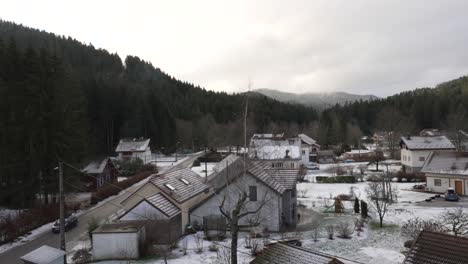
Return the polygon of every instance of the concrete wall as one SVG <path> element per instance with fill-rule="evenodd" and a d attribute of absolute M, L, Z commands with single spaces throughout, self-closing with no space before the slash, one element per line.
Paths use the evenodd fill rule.
<path fill-rule="evenodd" d="M 281 196 L 252 176 L 248 175 L 240 179 L 236 180 L 236 182 L 221 190 L 220 193 L 213 196 L 207 201 L 190 212 L 190 222 L 193 224 L 196 220 L 199 224 L 203 224 L 203 216 L 214 215 L 221 215 L 219 208 L 223 197 L 226 195 L 225 208 L 233 208 L 234 203 L 237 201 L 237 190 L 235 184 L 241 188 L 245 188 L 248 190 L 249 186 L 257 186 L 257 201 L 248 201 L 246 205 L 246 210 L 254 210 L 259 207 L 262 201 L 266 201 L 266 203 L 258 215 L 250 215 L 240 220 L 240 224 L 248 224 L 250 220 L 261 223 L 260 228 L 267 228 L 271 231 L 279 231 L 282 225 L 281 220 L 281 215 L 282 201 Z"/>
<path fill-rule="evenodd" d="M 97 233 L 92 235 L 93 248 L 92 251 L 94 260 L 115 259 L 135 259 L 139 258 L 139 243 L 140 238 L 138 233 Z"/>

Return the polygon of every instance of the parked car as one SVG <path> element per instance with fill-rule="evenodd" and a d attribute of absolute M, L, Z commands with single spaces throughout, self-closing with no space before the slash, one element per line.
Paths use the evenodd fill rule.
<path fill-rule="evenodd" d="M 455 192 L 454 188 L 448 188 L 447 192 L 445 194 L 445 200 L 448 201 L 459 201 L 459 197 L 457 193 Z"/>
<path fill-rule="evenodd" d="M 353 163 L 356 161 L 352 159 L 347 159 L 343 161 L 345 162 L 343 163 Z"/>
<path fill-rule="evenodd" d="M 65 219 L 64 229 L 67 231 L 77 226 L 78 222 L 77 216 L 71 215 Z M 54 224 L 52 228 L 52 231 L 55 233 L 59 233 L 60 231 L 60 220 L 57 220 Z"/>
<path fill-rule="evenodd" d="M 306 165 L 307 169 L 312 170 L 318 170 L 320 169 L 318 164 L 314 163 L 310 163 L 312 164 L 308 164 L 307 167 Z"/>

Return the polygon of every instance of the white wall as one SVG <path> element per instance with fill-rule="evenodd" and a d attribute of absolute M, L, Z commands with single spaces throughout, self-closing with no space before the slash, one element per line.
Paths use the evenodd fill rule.
<path fill-rule="evenodd" d="M 120 220 L 124 221 L 139 220 L 147 220 L 148 218 L 153 220 L 162 219 L 167 219 L 167 216 L 165 215 L 160 211 L 151 205 L 146 201 L 142 201 L 141 203 L 136 206 L 130 211 L 125 214 Z"/>
<path fill-rule="evenodd" d="M 95 260 L 114 259 L 135 259 L 139 258 L 138 239 L 138 233 L 105 233 L 101 234 L 97 233 L 92 235 L 93 245 L 92 253 Z"/>
<path fill-rule="evenodd" d="M 239 185 L 248 190 L 248 186 L 257 186 L 257 202 L 249 201 L 246 206 L 246 209 L 254 210 L 258 207 L 262 200 L 266 200 L 267 202 L 260 212 L 259 217 L 261 223 L 260 228 L 266 227 L 271 231 L 279 231 L 281 224 L 280 208 L 282 208 L 280 196 L 255 178 L 250 175 L 246 175 L 241 185 L 240 183 Z M 232 184 L 221 190 L 219 194 L 216 194 L 211 198 L 200 206 L 190 212 L 190 221 L 192 224 L 195 219 L 200 224 L 204 223 L 201 217 L 211 215 L 221 215 L 219 208 L 223 197 L 227 192 L 228 194 L 225 203 L 226 204 L 225 208 L 231 208 L 236 201 L 234 193 L 236 193 L 236 187 Z M 241 219 L 240 224 L 247 224 L 248 217 Z M 238 183 L 239 180 L 235 181 Z M 266 199 L 262 198 L 266 197 Z"/>
<path fill-rule="evenodd" d="M 132 152 L 131 159 L 135 159 L 138 158 L 142 160 L 145 164 L 149 163 L 152 159 L 152 156 L 151 151 L 149 146 L 144 152 Z M 120 160 L 124 160 L 125 158 L 129 158 L 129 156 L 124 156 L 122 152 L 121 151 L 118 155 L 118 157 Z"/>
<path fill-rule="evenodd" d="M 413 150 L 413 151 L 405 149 L 401 149 L 401 161 L 402 165 L 404 165 L 408 167 L 417 168 L 421 168 L 428 157 L 432 151 L 428 150 Z M 420 160 L 420 157 L 424 157 L 423 161 Z"/>
<path fill-rule="evenodd" d="M 449 187 L 455 188 L 456 181 L 461 181 L 462 183 L 462 193 L 458 193 L 461 195 L 468 195 L 468 175 L 465 177 L 456 176 L 448 175 L 426 174 L 427 187 L 430 191 L 443 193 L 446 192 Z M 440 179 L 441 181 L 441 186 L 435 186 L 434 181 L 436 179 Z"/>

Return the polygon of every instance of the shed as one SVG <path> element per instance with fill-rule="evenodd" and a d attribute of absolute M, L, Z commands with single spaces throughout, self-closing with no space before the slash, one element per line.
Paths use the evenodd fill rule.
<path fill-rule="evenodd" d="M 59 249 L 54 248 L 46 245 L 45 245 L 41 247 L 40 247 L 21 257 L 21 258 L 25 264 L 63 264 L 64 260 L 65 252 Z"/>
<path fill-rule="evenodd" d="M 112 259 L 137 259 L 139 258 L 145 243 L 146 238 L 145 229 L 145 223 L 141 221 L 133 221 L 131 222 L 127 222 L 107 224 L 101 226 L 92 232 L 92 243 L 93 247 L 92 252 L 95 260 Z"/>

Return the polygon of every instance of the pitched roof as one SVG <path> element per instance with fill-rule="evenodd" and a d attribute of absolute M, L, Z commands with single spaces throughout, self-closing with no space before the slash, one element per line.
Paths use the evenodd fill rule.
<path fill-rule="evenodd" d="M 145 151 L 148 147 L 149 145 L 150 139 L 121 139 L 115 151 L 118 152 L 141 152 Z"/>
<path fill-rule="evenodd" d="M 425 162 L 420 172 L 426 173 L 445 174 L 459 175 L 463 175 L 468 176 L 468 153 L 464 152 L 457 152 L 437 151 L 433 151 Z"/>
<path fill-rule="evenodd" d="M 65 255 L 65 252 L 59 249 L 45 245 L 36 249 L 21 257 L 21 259 L 32 263 L 39 264 L 48 264 L 57 259 Z"/>
<path fill-rule="evenodd" d="M 263 250 L 262 254 L 258 256 L 253 260 L 249 263 L 256 264 L 287 264 L 291 263 L 300 264 L 341 264 L 345 263 L 335 257 L 319 252 L 309 249 L 301 247 L 293 246 L 281 243 L 276 243 L 268 246 Z"/>
<path fill-rule="evenodd" d="M 430 150 L 445 149 L 443 150 L 450 149 L 455 149 L 455 147 L 449 139 L 445 136 L 413 136 L 409 137 L 401 137 L 401 141 L 406 145 L 408 149 L 413 150 Z"/>
<path fill-rule="evenodd" d="M 171 171 L 161 174 L 154 176 L 150 179 L 151 183 L 155 184 L 160 190 L 175 200 L 179 203 L 182 203 L 205 191 L 205 190 L 209 189 L 209 186 L 203 183 L 203 179 L 199 175 L 188 168 L 179 168 L 179 169 Z"/>
<path fill-rule="evenodd" d="M 88 164 L 82 171 L 91 174 L 102 174 L 109 160 L 109 158 L 105 158 L 104 160 L 100 161 L 93 161 Z"/>
<path fill-rule="evenodd" d="M 164 197 L 161 193 L 158 193 L 154 195 L 145 199 L 152 205 L 158 209 L 170 218 L 179 214 L 181 211 L 179 208 L 170 201 Z"/>
<path fill-rule="evenodd" d="M 309 145 L 316 145 L 320 147 L 320 146 L 317 142 L 317 141 L 304 134 L 299 134 L 298 137 L 304 142 Z"/>
<path fill-rule="evenodd" d="M 468 238 L 427 231 L 422 231 L 417 238 L 402 264 L 460 264 L 467 263 L 468 257 Z"/>

